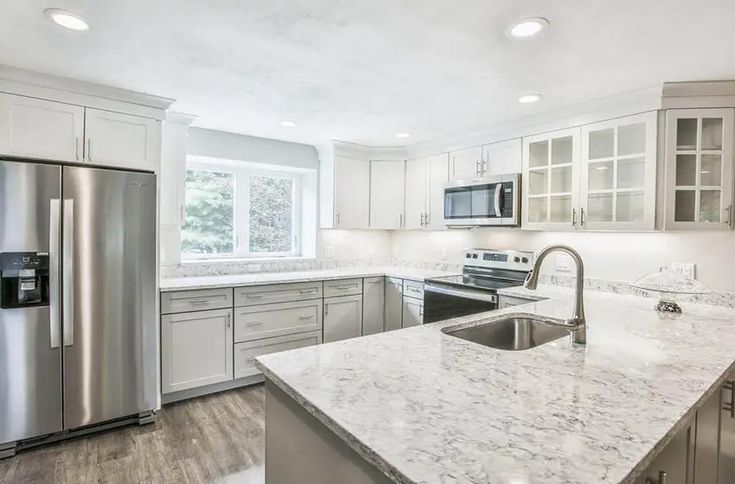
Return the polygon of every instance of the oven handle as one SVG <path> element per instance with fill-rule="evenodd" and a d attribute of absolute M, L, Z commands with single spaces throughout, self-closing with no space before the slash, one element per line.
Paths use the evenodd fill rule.
<path fill-rule="evenodd" d="M 466 299 L 474 300 L 492 303 L 497 303 L 497 294 L 487 294 L 471 291 L 466 291 L 451 289 L 444 287 L 436 286 L 425 282 L 424 290 L 427 291 L 445 295 L 458 297 Z"/>

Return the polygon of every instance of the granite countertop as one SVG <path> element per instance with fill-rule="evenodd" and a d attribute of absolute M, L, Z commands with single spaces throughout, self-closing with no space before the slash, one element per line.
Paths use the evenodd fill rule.
<path fill-rule="evenodd" d="M 499 351 L 443 334 L 442 327 L 477 325 L 515 312 L 558 318 L 571 316 L 572 290 L 541 285 L 536 293 L 520 288 L 504 290 L 507 295 L 551 297 L 525 305 L 437 323 L 259 357 L 256 362 L 265 375 L 387 476 L 400 483 L 572 483 L 631 482 L 725 379 L 735 360 L 735 310 L 712 306 L 684 305 L 685 314 L 667 320 L 652 310 L 653 299 L 588 291 L 585 295 L 588 330 L 587 348 L 571 348 L 568 337 L 525 351 Z"/>
<path fill-rule="evenodd" d="M 368 267 L 354 267 L 323 270 L 316 270 L 284 272 L 257 273 L 233 275 L 221 275 L 194 277 L 162 278 L 160 282 L 160 290 L 164 292 L 182 290 L 207 289 L 224 287 L 258 285 L 278 283 L 303 282 L 361 277 L 387 276 L 420 281 L 432 277 L 451 275 L 456 273 L 414 268 L 398 267 L 366 266 Z"/>

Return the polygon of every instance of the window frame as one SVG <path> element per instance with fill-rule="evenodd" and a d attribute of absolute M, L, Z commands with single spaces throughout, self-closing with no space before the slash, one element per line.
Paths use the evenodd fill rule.
<path fill-rule="evenodd" d="M 256 259 L 300 257 L 303 251 L 301 236 L 301 215 L 303 208 L 303 182 L 301 172 L 282 166 L 226 160 L 212 160 L 199 157 L 187 157 L 185 171 L 194 170 L 209 171 L 221 173 L 230 173 L 234 175 L 233 201 L 233 253 L 221 253 L 199 254 L 180 251 L 182 261 L 224 260 L 233 259 Z M 250 179 L 253 176 L 289 179 L 292 183 L 292 203 L 291 250 L 278 252 L 251 252 L 250 247 Z M 186 192 L 186 176 L 184 176 L 184 196 Z M 186 203 L 184 199 L 184 221 L 186 216 Z"/>

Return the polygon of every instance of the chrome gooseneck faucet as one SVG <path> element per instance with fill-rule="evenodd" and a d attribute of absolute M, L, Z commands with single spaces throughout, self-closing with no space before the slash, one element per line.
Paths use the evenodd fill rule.
<path fill-rule="evenodd" d="M 575 262 L 576 268 L 576 279 L 575 296 L 573 314 L 573 318 L 565 320 L 564 325 L 572 332 L 574 345 L 586 345 L 586 320 L 584 312 L 583 290 L 584 288 L 584 268 L 582 259 L 578 252 L 570 247 L 562 245 L 554 245 L 545 248 L 538 254 L 533 268 L 529 273 L 524 283 L 524 287 L 533 290 L 537 288 L 540 267 L 546 256 L 553 252 L 558 251 L 564 252 L 571 256 Z"/>

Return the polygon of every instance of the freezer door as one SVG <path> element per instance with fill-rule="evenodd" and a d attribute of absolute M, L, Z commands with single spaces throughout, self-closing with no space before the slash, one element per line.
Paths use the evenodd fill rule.
<path fill-rule="evenodd" d="M 62 266 L 63 294 L 64 394 L 64 427 L 70 429 L 131 415 L 156 408 L 156 342 L 155 291 L 156 242 L 155 235 L 156 211 L 156 175 L 89 168 L 65 167 L 63 173 L 63 259 Z"/>
<path fill-rule="evenodd" d="M 60 322 L 58 315 L 59 302 L 58 279 L 59 202 L 61 187 L 61 167 L 48 165 L 7 161 L 0 161 L 0 252 L 50 252 L 50 282 L 48 302 L 31 307 L 0 310 L 0 444 L 60 431 L 62 427 L 61 351 L 59 343 Z"/>

